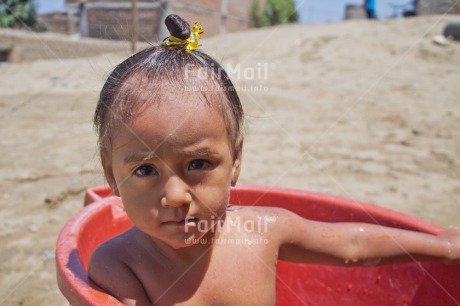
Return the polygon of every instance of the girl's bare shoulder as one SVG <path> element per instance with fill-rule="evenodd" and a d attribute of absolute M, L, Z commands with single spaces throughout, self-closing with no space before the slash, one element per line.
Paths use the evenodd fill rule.
<path fill-rule="evenodd" d="M 109 293 L 128 305 L 133 297 L 139 301 L 148 301 L 143 287 L 129 265 L 132 249 L 130 246 L 131 242 L 135 235 L 135 231 L 131 229 L 113 238 L 108 240 L 96 248 L 92 254 L 88 264 L 88 273 L 90 278 L 97 284 Z M 127 301 L 124 299 L 130 297 Z"/>
<path fill-rule="evenodd" d="M 256 228 L 262 228 L 265 234 L 276 244 L 281 245 L 287 242 L 298 240 L 300 236 L 304 237 L 308 233 L 312 233 L 315 227 L 319 223 L 312 220 L 306 219 L 289 210 L 280 207 L 248 206 L 237 206 L 235 210 L 236 213 L 230 217 L 236 218 L 242 224 L 254 223 L 259 226 Z"/>
<path fill-rule="evenodd" d="M 245 232 L 249 230 L 257 234 L 262 234 L 273 240 L 273 242 L 278 243 L 284 242 L 284 236 L 290 232 L 295 224 L 302 218 L 299 216 L 285 209 L 277 207 L 249 206 L 232 206 L 232 209 L 230 209 L 227 217 L 227 222 L 234 225 L 232 228 L 241 229 L 245 230 Z"/>
<path fill-rule="evenodd" d="M 277 207 L 259 206 L 243 206 L 231 205 L 228 210 L 230 218 L 238 217 L 245 220 L 257 220 L 266 219 L 273 223 L 276 221 L 281 221 L 285 219 L 290 219 L 295 214 L 285 209 Z"/>
<path fill-rule="evenodd" d="M 106 261 L 107 259 L 114 260 L 123 260 L 125 256 L 129 254 L 129 247 L 132 243 L 133 239 L 135 238 L 136 232 L 133 227 L 125 232 L 122 233 L 106 241 L 97 247 L 93 253 L 91 257 L 90 262 L 91 264 L 91 259 L 97 259 L 102 256 Z"/>
<path fill-rule="evenodd" d="M 99 284 L 98 280 L 106 277 L 112 273 L 108 270 L 114 271 L 115 270 L 122 270 L 127 256 L 129 253 L 128 248 L 130 236 L 133 236 L 132 229 L 127 231 L 106 241 L 97 247 L 91 255 L 88 265 L 88 272 L 90 277 Z"/>

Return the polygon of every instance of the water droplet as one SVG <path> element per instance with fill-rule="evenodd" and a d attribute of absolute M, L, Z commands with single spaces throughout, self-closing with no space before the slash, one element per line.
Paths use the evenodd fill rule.
<path fill-rule="evenodd" d="M 349 291 L 353 288 L 353 284 L 352 283 L 348 283 L 347 287 L 347 291 Z"/>

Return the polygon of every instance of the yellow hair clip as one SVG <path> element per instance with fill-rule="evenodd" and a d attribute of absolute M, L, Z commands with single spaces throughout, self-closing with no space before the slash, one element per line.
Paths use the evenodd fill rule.
<path fill-rule="evenodd" d="M 204 30 L 200 23 L 196 21 L 191 29 L 191 33 L 190 37 L 184 40 L 171 35 L 167 38 L 161 43 L 165 46 L 182 45 L 186 45 L 186 49 L 188 50 L 192 50 L 197 48 L 201 46 L 198 41 L 200 37 L 204 35 Z"/>

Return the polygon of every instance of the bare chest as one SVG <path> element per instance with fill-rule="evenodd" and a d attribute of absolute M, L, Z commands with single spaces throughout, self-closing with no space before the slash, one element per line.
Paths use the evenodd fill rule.
<path fill-rule="evenodd" d="M 161 266 L 157 264 L 144 266 L 143 270 L 137 274 L 145 288 L 147 294 L 154 305 L 270 305 L 274 305 L 275 301 L 276 257 L 266 256 L 263 247 L 247 245 L 234 245 L 228 244 L 214 248 L 208 260 L 203 260 L 207 256 L 185 265 L 170 265 L 166 264 Z"/>

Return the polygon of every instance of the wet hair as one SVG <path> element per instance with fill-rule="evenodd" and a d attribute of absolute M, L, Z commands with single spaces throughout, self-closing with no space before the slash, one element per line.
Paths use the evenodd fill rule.
<path fill-rule="evenodd" d="M 243 117 L 243 109 L 234 86 L 225 71 L 218 62 L 203 52 L 196 50 L 187 50 L 185 45 L 165 46 L 161 45 L 147 48 L 133 55 L 118 65 L 111 73 L 102 88 L 94 116 L 94 123 L 98 136 L 98 141 L 101 152 L 110 147 L 113 129 L 121 125 L 126 125 L 146 108 L 157 104 L 175 100 L 182 94 L 181 101 L 187 102 L 187 95 L 197 95 L 211 107 L 221 111 L 226 125 L 230 140 L 234 142 L 241 133 Z M 184 40 L 190 36 L 190 25 L 180 17 L 176 15 L 170 15 L 166 18 L 165 23 L 171 35 Z"/>

